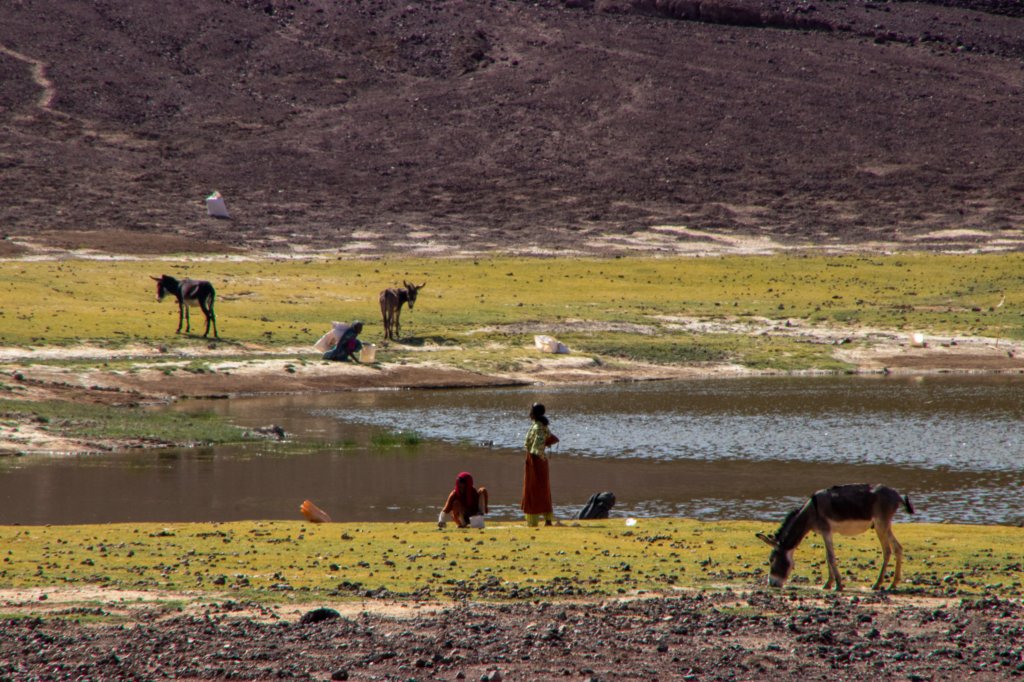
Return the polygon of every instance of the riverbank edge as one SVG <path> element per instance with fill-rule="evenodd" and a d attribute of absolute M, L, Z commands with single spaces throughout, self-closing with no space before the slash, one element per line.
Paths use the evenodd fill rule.
<path fill-rule="evenodd" d="M 827 376 L 831 375 L 916 376 L 952 374 L 1018 377 L 1023 374 L 1024 344 L 1002 339 L 964 338 L 952 343 L 935 338 L 920 341 L 891 334 L 885 342 L 847 344 L 831 342 L 828 332 L 820 331 L 817 343 L 833 343 L 833 354 L 850 368 L 843 371 L 806 369 L 783 372 L 722 363 L 666 365 L 620 360 L 605 363 L 585 355 L 539 353 L 508 371 L 481 372 L 430 359 L 429 352 L 420 353 L 424 359 L 368 364 L 324 362 L 301 347 L 237 353 L 210 347 L 191 348 L 178 361 L 183 367 L 200 359 L 203 371 L 169 371 L 167 354 L 158 349 L 140 346 L 114 350 L 88 346 L 66 347 L 0 348 L 0 397 L 21 402 L 89 403 L 127 409 L 168 404 L 189 399 L 226 399 L 238 397 L 375 390 L 411 390 L 580 385 L 763 376 Z M 0 456 L 101 452 L 119 449 L 163 447 L 188 444 L 137 437 L 77 437 L 58 423 L 41 419 L 30 410 L 9 412 L 0 424 Z"/>

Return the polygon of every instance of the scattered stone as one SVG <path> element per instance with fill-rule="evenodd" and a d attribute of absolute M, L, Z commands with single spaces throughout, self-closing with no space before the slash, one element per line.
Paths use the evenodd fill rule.
<path fill-rule="evenodd" d="M 328 620 L 336 619 L 340 617 L 340 613 L 335 610 L 328 608 L 318 608 L 306 613 L 300 618 L 299 623 L 305 625 L 319 623 Z"/>

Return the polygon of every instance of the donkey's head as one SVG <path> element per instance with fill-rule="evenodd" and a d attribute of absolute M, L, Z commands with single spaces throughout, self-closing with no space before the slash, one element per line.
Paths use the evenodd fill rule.
<path fill-rule="evenodd" d="M 162 301 L 165 296 L 169 294 L 174 295 L 178 289 L 179 283 L 175 278 L 167 275 L 163 275 L 159 278 L 151 276 L 151 279 L 157 282 L 156 288 L 157 290 L 157 301 Z"/>
<path fill-rule="evenodd" d="M 424 287 L 426 283 L 419 285 L 415 285 L 403 280 L 404 286 L 408 293 L 408 306 L 411 311 L 418 296 L 418 291 Z"/>
<path fill-rule="evenodd" d="M 764 533 L 757 533 L 756 536 L 771 547 L 772 551 L 769 558 L 770 569 L 768 583 L 771 587 L 782 588 L 795 567 L 794 553 L 796 544 L 787 541 L 793 521 L 801 509 L 797 508 L 792 510 L 787 516 L 776 533 L 770 536 Z"/>
<path fill-rule="evenodd" d="M 793 557 L 794 549 L 785 550 L 780 547 L 778 538 L 758 532 L 757 537 L 773 548 L 769 558 L 770 572 L 768 579 L 768 583 L 771 587 L 782 588 L 796 565 Z"/>

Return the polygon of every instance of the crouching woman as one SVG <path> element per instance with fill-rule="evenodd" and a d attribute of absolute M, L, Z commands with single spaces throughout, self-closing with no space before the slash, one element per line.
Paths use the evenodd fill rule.
<path fill-rule="evenodd" d="M 439 528 L 444 528 L 448 521 L 454 522 L 460 529 L 469 526 L 482 527 L 482 517 L 488 512 L 488 493 L 485 487 L 476 488 L 471 473 L 463 472 L 457 476 L 454 489 L 450 493 L 438 519 Z"/>

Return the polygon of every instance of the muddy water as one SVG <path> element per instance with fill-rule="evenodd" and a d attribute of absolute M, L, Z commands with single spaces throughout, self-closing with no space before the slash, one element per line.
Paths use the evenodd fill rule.
<path fill-rule="evenodd" d="M 554 432 L 562 438 L 551 463 L 557 516 L 570 519 L 593 493 L 609 489 L 619 498 L 613 516 L 685 516 L 711 519 L 754 518 L 773 523 L 814 489 L 844 482 L 884 482 L 910 494 L 920 521 L 974 523 L 1018 523 L 1024 520 L 1024 377 L 931 377 L 877 377 L 732 379 L 583 387 L 428 391 L 381 391 L 190 402 L 177 408 L 197 413 L 214 411 L 247 426 L 281 425 L 289 435 L 288 443 L 55 458 L 24 457 L 0 463 L 0 523 L 64 523 L 145 520 L 169 521 L 298 518 L 298 503 L 309 497 L 339 521 L 432 520 L 458 472 L 468 470 L 491 491 L 492 518 L 517 519 L 522 476 L 522 446 L 531 402 L 546 403 Z M 419 442 L 405 443 L 386 436 L 399 432 L 416 433 Z"/>

